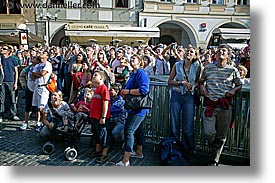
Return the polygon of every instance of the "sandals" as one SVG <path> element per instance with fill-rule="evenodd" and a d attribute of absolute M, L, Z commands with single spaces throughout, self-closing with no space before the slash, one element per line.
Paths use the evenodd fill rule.
<path fill-rule="evenodd" d="M 129 164 L 124 163 L 123 161 L 119 161 L 119 162 L 114 165 L 117 166 L 130 166 L 130 161 Z"/>

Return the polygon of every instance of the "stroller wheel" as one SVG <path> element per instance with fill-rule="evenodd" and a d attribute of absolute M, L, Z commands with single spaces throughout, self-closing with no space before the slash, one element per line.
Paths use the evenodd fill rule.
<path fill-rule="evenodd" d="M 69 147 L 65 149 L 65 156 L 67 160 L 71 161 L 75 159 L 76 159 L 77 155 L 77 153 L 76 149 Z"/>
<path fill-rule="evenodd" d="M 50 142 L 49 141 L 47 142 L 43 145 L 43 153 L 47 154 L 48 155 L 53 153 L 54 151 L 54 145 Z"/>

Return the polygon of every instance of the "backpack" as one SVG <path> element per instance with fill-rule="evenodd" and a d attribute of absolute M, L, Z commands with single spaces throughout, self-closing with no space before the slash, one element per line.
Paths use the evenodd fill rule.
<path fill-rule="evenodd" d="M 185 156 L 185 150 L 182 143 L 175 138 L 173 137 L 166 137 L 161 140 L 160 147 L 160 161 L 163 166 L 186 166 L 190 165 L 189 161 L 188 160 Z"/>
<path fill-rule="evenodd" d="M 49 79 L 46 85 L 46 87 L 48 90 L 48 91 L 52 93 L 52 92 L 56 91 L 57 87 L 57 80 L 55 74 L 52 74 Z"/>

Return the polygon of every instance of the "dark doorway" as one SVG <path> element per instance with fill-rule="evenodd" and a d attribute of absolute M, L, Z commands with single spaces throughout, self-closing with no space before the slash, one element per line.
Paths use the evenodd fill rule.
<path fill-rule="evenodd" d="M 159 42 L 167 45 L 171 44 L 172 42 L 176 42 L 173 36 L 168 35 L 164 35 L 160 37 Z"/>

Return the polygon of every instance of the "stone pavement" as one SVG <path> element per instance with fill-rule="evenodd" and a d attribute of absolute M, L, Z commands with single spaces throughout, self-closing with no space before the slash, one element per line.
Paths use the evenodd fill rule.
<path fill-rule="evenodd" d="M 95 161 L 96 158 L 91 158 L 87 155 L 96 149 L 91 144 L 91 136 L 84 136 L 80 138 L 80 141 L 75 145 L 78 155 L 76 159 L 72 161 L 66 160 L 64 152 L 67 146 L 60 141 L 55 141 L 55 149 L 53 153 L 49 155 L 43 153 L 42 149 L 44 142 L 40 141 L 35 130 L 35 122 L 33 117 L 30 123 L 30 128 L 25 131 L 20 131 L 19 128 L 23 122 L 21 121 L 8 121 L 6 120 L 0 123 L 0 166 L 113 166 L 117 162 L 121 160 L 123 153 L 121 145 L 111 145 L 109 152 L 109 156 L 110 160 L 103 164 L 97 164 Z M 144 159 L 131 158 L 131 166 L 161 166 L 159 159 L 159 146 L 151 143 L 145 143 L 143 152 L 144 154 Z M 18 111 L 18 116 L 23 120 L 24 118 L 24 108 L 25 110 L 24 100 L 22 97 L 24 93 L 21 89 L 19 92 Z M 205 156 L 197 155 L 191 160 L 191 165 L 198 166 L 203 166 L 207 165 L 206 158 Z"/>

